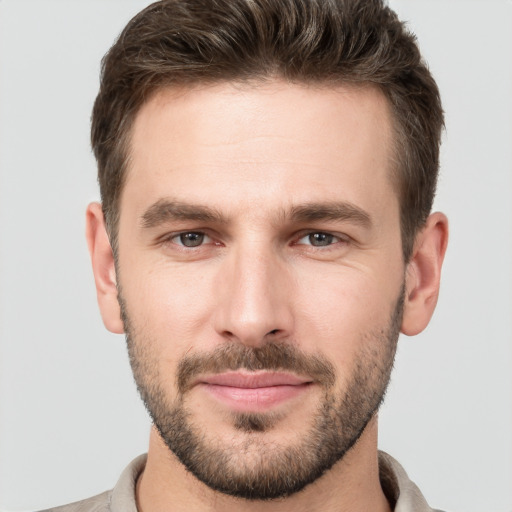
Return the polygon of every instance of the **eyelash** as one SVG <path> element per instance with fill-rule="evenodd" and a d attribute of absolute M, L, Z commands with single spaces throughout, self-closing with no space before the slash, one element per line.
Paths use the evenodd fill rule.
<path fill-rule="evenodd" d="M 348 242 L 347 237 L 340 236 L 327 231 L 309 231 L 307 232 L 302 232 L 293 244 L 294 245 L 300 245 L 309 246 L 315 249 L 327 250 L 334 245 Z M 196 231 L 183 231 L 178 233 L 174 233 L 164 239 L 162 243 L 170 243 L 186 250 L 190 250 L 200 248 L 213 241 L 213 238 L 208 235 L 205 231 L 198 230 Z M 184 237 L 188 235 L 193 235 L 199 237 L 201 241 L 196 245 L 186 245 L 184 242 Z M 302 240 L 307 239 L 312 242 L 311 237 L 315 237 L 320 238 L 320 242 L 325 241 L 321 238 L 327 239 L 327 243 L 324 245 L 315 245 L 312 243 L 301 243 Z M 214 245 L 221 245 L 217 242 L 214 242 Z M 208 239 L 206 243 L 204 238 Z"/>
<path fill-rule="evenodd" d="M 311 231 L 301 236 L 296 243 L 296 245 L 308 245 L 315 248 L 321 248 L 330 247 L 336 244 L 346 242 L 346 240 L 339 236 L 329 232 L 319 231 Z M 313 243 L 307 243 L 301 244 L 300 241 L 307 238 L 311 242 L 311 238 L 316 236 L 320 237 L 318 238 L 324 237 L 330 239 L 330 243 L 323 245 L 322 244 L 318 245 L 314 245 Z"/>
<path fill-rule="evenodd" d="M 169 243 L 182 247 L 186 250 L 189 249 L 193 249 L 204 246 L 204 239 L 207 238 L 210 240 L 212 240 L 208 234 L 203 231 L 197 230 L 199 231 L 185 231 L 173 234 L 166 238 L 162 241 Z M 196 245 L 192 245 L 188 246 L 183 243 L 183 237 L 188 235 L 193 235 L 201 237 L 201 241 Z M 179 240 L 181 243 L 176 242 L 175 240 Z"/>

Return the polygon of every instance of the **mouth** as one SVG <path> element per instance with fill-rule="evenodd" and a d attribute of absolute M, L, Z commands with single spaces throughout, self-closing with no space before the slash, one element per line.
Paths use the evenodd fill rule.
<path fill-rule="evenodd" d="M 216 400 L 226 405 L 231 409 L 238 412 L 263 412 L 296 398 L 308 390 L 313 383 L 311 379 L 304 378 L 293 374 L 282 372 L 270 372 L 266 371 L 250 372 L 240 370 L 205 376 L 200 379 L 194 384 Z"/>

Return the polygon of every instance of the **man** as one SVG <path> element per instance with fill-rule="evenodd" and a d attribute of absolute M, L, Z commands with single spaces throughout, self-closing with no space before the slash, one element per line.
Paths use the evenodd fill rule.
<path fill-rule="evenodd" d="M 415 41 L 392 12 L 378 0 L 174 0 L 155 3 L 133 18 L 104 59 L 101 85 L 92 116 L 92 143 L 98 163 L 102 203 L 88 206 L 87 233 L 102 318 L 109 331 L 125 333 L 134 377 L 154 424 L 148 454 L 130 464 L 113 490 L 59 510 L 321 510 L 430 511 L 428 504 L 397 462 L 377 449 L 377 413 L 390 378 L 399 332 L 414 336 L 427 326 L 437 301 L 441 267 L 447 241 L 447 219 L 440 213 L 430 214 L 437 176 L 439 144 L 443 118 L 437 87 L 420 57 Z"/>

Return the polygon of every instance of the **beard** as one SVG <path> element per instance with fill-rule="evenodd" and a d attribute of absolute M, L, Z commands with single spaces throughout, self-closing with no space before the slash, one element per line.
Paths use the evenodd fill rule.
<path fill-rule="evenodd" d="M 379 408 L 385 395 L 393 365 L 403 312 L 404 292 L 403 287 L 387 325 L 382 329 L 362 334 L 352 373 L 343 388 L 338 384 L 334 365 L 324 357 L 303 353 L 292 344 L 280 341 L 270 341 L 255 348 L 231 341 L 208 353 L 197 353 L 183 357 L 178 366 L 176 378 L 177 397 L 171 400 L 160 376 L 157 354 L 152 351 L 152 341 L 134 329 L 120 292 L 119 297 L 130 362 L 138 390 L 155 426 L 166 445 L 188 471 L 213 490 L 240 498 L 251 500 L 267 500 L 285 497 L 296 493 L 320 477 L 342 458 L 355 444 Z M 227 442 L 208 434 L 207 429 L 198 426 L 187 407 L 186 400 L 192 382 L 199 374 L 241 370 L 288 371 L 309 377 L 321 387 L 321 397 L 311 425 L 295 444 L 287 446 L 268 439 L 264 433 L 271 433 L 282 418 L 281 414 L 272 412 L 252 413 L 234 413 L 229 417 L 233 428 L 242 434 L 237 441 Z"/>

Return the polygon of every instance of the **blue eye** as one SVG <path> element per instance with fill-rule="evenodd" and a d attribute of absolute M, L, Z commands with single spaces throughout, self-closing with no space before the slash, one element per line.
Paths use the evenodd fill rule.
<path fill-rule="evenodd" d="M 313 233 L 310 233 L 299 239 L 298 244 L 310 245 L 316 247 L 323 247 L 331 245 L 340 241 L 340 238 L 332 234 L 323 232 L 317 232 Z"/>
<path fill-rule="evenodd" d="M 178 245 L 181 245 L 185 247 L 192 248 L 200 246 L 204 244 L 205 242 L 211 240 L 208 236 L 201 232 L 185 232 L 177 235 L 173 237 L 172 241 Z"/>

